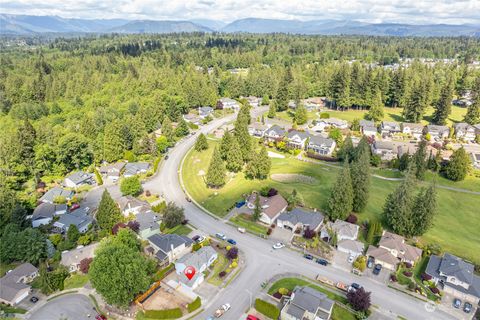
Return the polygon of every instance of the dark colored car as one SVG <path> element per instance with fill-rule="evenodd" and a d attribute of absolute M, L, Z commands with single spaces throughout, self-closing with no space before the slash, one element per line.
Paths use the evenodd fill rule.
<path fill-rule="evenodd" d="M 235 206 L 236 208 L 240 208 L 244 205 L 245 205 L 246 202 L 244 201 L 240 201 L 236 203 Z"/>
<path fill-rule="evenodd" d="M 227 242 L 233 245 L 236 245 L 238 243 L 233 239 L 228 239 Z"/>
<path fill-rule="evenodd" d="M 468 302 L 465 302 L 463 310 L 466 313 L 470 313 L 472 310 L 472 304 Z"/>
<path fill-rule="evenodd" d="M 454 298 L 453 305 L 454 307 L 458 309 L 460 308 L 462 303 L 461 300 L 456 298 L 455 300 Z"/>
<path fill-rule="evenodd" d="M 197 241 L 200 239 L 200 235 L 194 235 L 196 236 L 192 237 L 192 240 L 196 242 Z"/>
<path fill-rule="evenodd" d="M 362 286 L 357 283 L 352 283 L 351 286 L 353 288 L 356 290 L 360 289 Z"/>
<path fill-rule="evenodd" d="M 316 262 L 321 265 L 326 266 L 328 265 L 328 261 L 324 259 L 319 258 L 315 260 L 317 261 Z"/>
<path fill-rule="evenodd" d="M 102 315 L 98 314 L 100 315 L 96 315 L 95 318 L 95 320 L 107 320 L 106 316 Z"/>
<path fill-rule="evenodd" d="M 38 302 L 39 299 L 37 297 L 33 296 L 30 298 L 30 300 L 33 304 L 34 303 Z"/>
<path fill-rule="evenodd" d="M 376 264 L 373 270 L 373 274 L 375 275 L 379 275 L 380 272 L 382 268 L 382 265 L 380 264 Z"/>
<path fill-rule="evenodd" d="M 309 260 L 313 260 L 314 258 L 312 255 L 308 254 L 304 254 L 304 258 L 305 258 Z"/>
<path fill-rule="evenodd" d="M 372 267 L 373 269 L 374 262 L 374 258 L 370 257 L 369 256 L 367 263 L 367 267 L 371 269 Z"/>
<path fill-rule="evenodd" d="M 164 160 L 168 160 L 169 156 L 167 155 L 165 155 Z"/>
<path fill-rule="evenodd" d="M 246 319 L 247 320 L 261 320 L 255 316 L 251 315 L 248 315 Z"/>

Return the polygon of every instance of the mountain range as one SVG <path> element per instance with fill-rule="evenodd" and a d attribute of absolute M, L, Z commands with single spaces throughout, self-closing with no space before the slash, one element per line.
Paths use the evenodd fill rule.
<path fill-rule="evenodd" d="M 237 20 L 227 24 L 221 21 L 215 20 L 201 19 L 180 21 L 168 20 L 136 20 L 114 19 L 71 19 L 54 16 L 43 16 L 0 14 L 0 34 L 7 35 L 32 35 L 44 33 L 163 33 L 196 32 L 253 33 L 275 33 L 336 35 L 340 34 L 355 35 L 394 36 L 473 36 L 480 37 L 480 25 L 455 25 L 439 24 L 419 25 L 388 23 L 380 23 L 376 24 L 353 21 L 325 20 L 312 20 L 308 21 L 249 18 Z"/>

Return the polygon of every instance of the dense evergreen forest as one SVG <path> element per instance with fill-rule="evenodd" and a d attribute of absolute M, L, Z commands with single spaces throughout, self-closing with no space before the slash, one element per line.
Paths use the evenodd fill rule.
<path fill-rule="evenodd" d="M 0 55 L 0 192 L 0 210 L 3 218 L 10 217 L 17 198 L 30 208 L 36 201 L 35 184 L 46 176 L 62 176 L 77 168 L 85 168 L 105 160 L 110 162 L 127 157 L 155 157 L 158 153 L 152 132 L 159 128 L 181 120 L 181 115 L 198 106 L 215 105 L 219 97 L 258 96 L 272 98 L 278 110 L 286 109 L 288 101 L 315 96 L 327 96 L 340 108 L 368 108 L 381 100 L 381 104 L 402 108 L 407 121 L 418 122 L 427 106 L 436 104 L 444 87 L 453 84 L 455 97 L 472 89 L 480 71 L 471 65 L 480 59 L 480 38 L 424 38 L 261 35 L 184 34 L 180 35 L 140 35 L 124 36 L 114 35 L 78 38 L 58 38 L 53 40 L 31 39 L 21 45 L 2 45 Z M 229 72 L 233 68 L 246 68 L 247 72 L 237 73 Z"/>

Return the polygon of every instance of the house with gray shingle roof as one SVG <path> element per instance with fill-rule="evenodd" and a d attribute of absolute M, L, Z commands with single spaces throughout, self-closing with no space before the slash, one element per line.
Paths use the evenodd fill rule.
<path fill-rule="evenodd" d="M 138 174 L 147 173 L 151 166 L 150 163 L 144 162 L 132 162 L 126 164 L 123 176 L 126 177 L 130 177 Z"/>
<path fill-rule="evenodd" d="M 202 107 L 198 107 L 198 114 L 201 119 L 203 119 L 209 116 L 213 113 L 213 108 L 209 106 L 204 106 Z"/>
<path fill-rule="evenodd" d="M 221 98 L 217 103 L 217 109 L 231 109 L 235 110 L 235 111 L 240 109 L 240 105 L 239 102 L 233 99 L 229 98 Z"/>
<path fill-rule="evenodd" d="M 307 140 L 312 136 L 308 133 L 303 131 L 292 130 L 288 132 L 287 137 L 287 147 L 293 149 L 297 149 L 304 150 L 306 145 Z"/>
<path fill-rule="evenodd" d="M 192 290 L 198 287 L 204 280 L 204 273 L 210 265 L 211 265 L 218 259 L 218 254 L 213 247 L 209 246 L 205 246 L 194 252 L 189 253 L 178 259 L 175 263 L 175 268 L 178 279 L 182 286 Z M 184 273 L 185 269 L 190 266 L 194 267 L 196 272 L 192 279 L 189 280 Z"/>
<path fill-rule="evenodd" d="M 94 185 L 95 183 L 94 174 L 85 172 L 83 171 L 77 171 L 67 176 L 64 180 L 64 184 L 66 187 L 73 188 L 77 188 L 84 185 Z"/>
<path fill-rule="evenodd" d="M 153 251 L 154 256 L 156 257 L 160 265 L 167 265 L 186 254 L 190 249 L 191 245 L 193 244 L 193 240 L 185 236 L 181 236 L 176 234 L 156 234 L 149 237 L 148 240 Z"/>
<path fill-rule="evenodd" d="M 454 131 L 456 139 L 459 139 L 470 142 L 475 140 L 476 136 L 476 131 L 475 127 L 467 123 L 455 123 L 454 126 Z"/>
<path fill-rule="evenodd" d="M 396 122 L 386 121 L 382 121 L 380 129 L 383 137 L 389 137 L 393 135 L 401 132 L 401 130 L 400 123 Z"/>
<path fill-rule="evenodd" d="M 331 316 L 334 305 L 334 301 L 328 298 L 325 294 L 310 287 L 301 287 L 297 286 L 291 295 L 290 299 L 287 299 L 281 311 L 280 319 L 285 320 L 301 320 L 308 319 L 329 320 Z"/>
<path fill-rule="evenodd" d="M 151 210 L 149 211 L 139 213 L 135 216 L 135 220 L 139 223 L 139 227 L 138 234 L 142 239 L 146 240 L 152 235 L 160 233 L 160 226 L 161 218 Z"/>
<path fill-rule="evenodd" d="M 320 155 L 326 156 L 330 156 L 333 152 L 334 151 L 336 146 L 336 142 L 333 139 L 319 135 L 314 136 L 310 137 L 309 142 L 308 140 L 307 150 Z"/>
<path fill-rule="evenodd" d="M 273 125 L 273 126 L 266 130 L 264 134 L 264 137 L 266 137 L 268 141 L 273 142 L 275 142 L 283 139 L 286 133 L 286 132 L 284 129 L 277 125 Z"/>
<path fill-rule="evenodd" d="M 31 218 L 32 226 L 34 228 L 38 227 L 41 225 L 46 225 L 52 222 L 53 218 L 56 216 L 65 214 L 67 211 L 67 204 L 60 204 L 42 203 L 34 209 L 33 214 Z"/>
<path fill-rule="evenodd" d="M 355 258 L 363 254 L 365 247 L 364 243 L 361 242 L 357 240 L 344 239 L 344 240 L 339 241 L 337 244 L 337 249 L 338 251 L 346 253 Z"/>
<path fill-rule="evenodd" d="M 324 216 L 320 213 L 315 211 L 311 211 L 301 208 L 294 208 L 293 210 L 284 212 L 279 215 L 277 219 L 277 225 L 278 227 L 290 230 L 293 232 L 298 229 L 302 229 L 303 230 L 307 228 L 311 230 L 317 231 L 320 227 L 324 220 Z"/>
<path fill-rule="evenodd" d="M 385 161 L 389 161 L 395 159 L 397 156 L 397 151 L 394 145 L 391 141 L 376 141 L 371 145 L 372 152 L 374 155 L 378 155 L 381 159 Z"/>
<path fill-rule="evenodd" d="M 426 131 L 429 135 L 430 133 L 431 140 L 437 140 L 435 141 L 447 139 L 450 133 L 450 129 L 448 126 L 434 125 L 427 125 L 426 127 Z"/>
<path fill-rule="evenodd" d="M 68 268 L 70 272 L 74 272 L 78 271 L 80 266 L 80 262 L 84 259 L 89 258 L 93 258 L 95 255 L 95 251 L 99 244 L 98 242 L 85 246 L 78 246 L 77 248 L 67 251 L 63 251 L 61 255 L 61 259 L 60 263 Z"/>
<path fill-rule="evenodd" d="M 74 193 L 73 191 L 64 189 L 60 187 L 54 187 L 46 192 L 39 200 L 41 202 L 53 204 L 56 198 L 58 197 L 62 197 L 66 199 L 67 201 L 72 199 L 73 195 L 74 197 Z"/>
<path fill-rule="evenodd" d="M 115 182 L 119 179 L 121 171 L 122 171 L 126 164 L 125 162 L 119 162 L 111 164 L 107 165 L 104 165 L 99 168 L 99 172 L 103 177 L 111 180 Z"/>
<path fill-rule="evenodd" d="M 370 137 L 375 137 L 378 131 L 374 121 L 366 120 L 360 120 L 359 124 L 360 126 L 360 130 L 363 135 Z"/>
<path fill-rule="evenodd" d="M 345 239 L 356 240 L 358 236 L 359 226 L 348 222 L 337 219 L 334 223 L 328 222 L 324 224 L 321 230 L 320 237 L 325 240 L 329 241 L 332 235 L 329 233 L 334 232 L 337 234 L 337 241 L 339 242 Z"/>
<path fill-rule="evenodd" d="M 445 253 L 443 257 L 432 255 L 429 260 L 425 272 L 432 277 L 432 280 L 437 284 L 442 285 L 444 291 L 462 300 L 469 301 L 475 305 L 479 303 L 480 299 L 480 277 L 474 273 L 474 265 L 458 257 L 448 253 Z"/>
<path fill-rule="evenodd" d="M 419 123 L 408 123 L 404 122 L 401 126 L 402 126 L 402 133 L 409 135 L 418 140 L 420 140 L 423 135 L 424 125 Z"/>
<path fill-rule="evenodd" d="M 53 225 L 59 233 L 66 233 L 71 225 L 75 225 L 80 233 L 84 233 L 87 232 L 90 226 L 93 222 L 93 218 L 89 214 L 87 207 L 81 207 L 72 212 L 61 215 L 59 219 L 53 223 Z"/>
<path fill-rule="evenodd" d="M 4 303 L 8 305 L 15 305 L 19 303 L 29 295 L 30 291 L 30 285 L 28 285 L 34 278 L 38 276 L 38 269 L 29 263 L 24 263 L 8 272 L 0 279 L 0 303 Z"/>

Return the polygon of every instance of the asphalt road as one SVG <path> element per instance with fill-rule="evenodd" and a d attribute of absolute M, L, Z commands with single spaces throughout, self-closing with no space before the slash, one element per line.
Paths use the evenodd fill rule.
<path fill-rule="evenodd" d="M 37 310 L 29 318 L 29 320 L 93 320 L 97 314 L 89 297 L 79 294 L 69 294 L 53 299 Z"/>
<path fill-rule="evenodd" d="M 359 283 L 372 293 L 372 302 L 385 318 L 395 319 L 397 314 L 411 320 L 425 320 L 456 319 L 450 315 L 433 307 L 433 312 L 427 311 L 426 303 L 389 288 L 384 284 L 368 278 L 359 277 L 345 271 L 334 268 L 330 266 L 324 267 L 303 258 L 299 253 L 286 249 L 275 251 L 271 248 L 273 242 L 248 234 L 241 234 L 234 228 L 208 215 L 194 204 L 186 201 L 179 179 L 178 171 L 183 158 L 194 144 L 197 135 L 187 138 L 170 151 L 168 160 L 163 162 L 157 174 L 150 180 L 144 184 L 144 189 L 164 195 L 166 199 L 184 207 L 187 218 L 199 229 L 209 234 L 220 232 L 224 233 L 227 237 L 237 239 L 238 247 L 245 253 L 244 269 L 233 282 L 216 297 L 196 319 L 204 319 L 213 314 L 216 308 L 225 303 L 230 303 L 232 307 L 228 314 L 228 319 L 239 319 L 249 307 L 250 298 L 254 299 L 260 292 L 262 283 L 277 274 L 289 272 L 299 273 L 308 277 L 313 278 L 319 274 L 335 281 L 341 281 L 348 284 L 355 282 Z M 225 123 L 234 119 L 234 115 L 222 119 L 218 119 L 203 127 L 198 131 L 206 133 Z M 254 117 L 265 111 L 265 107 L 252 110 Z"/>

